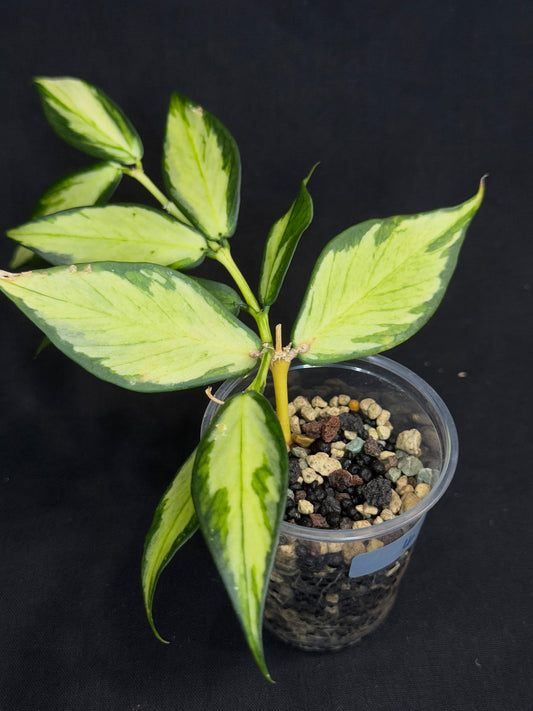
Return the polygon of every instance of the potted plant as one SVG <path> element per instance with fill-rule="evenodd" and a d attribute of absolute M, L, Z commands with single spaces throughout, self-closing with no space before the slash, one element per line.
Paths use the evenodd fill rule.
<path fill-rule="evenodd" d="M 143 145 L 128 117 L 101 90 L 77 78 L 40 78 L 35 80 L 48 121 L 62 138 L 99 161 L 58 181 L 42 196 L 29 222 L 7 232 L 19 244 L 10 267 L 21 271 L 0 271 L 0 289 L 68 356 L 102 379 L 139 392 L 171 391 L 204 384 L 213 402 L 201 441 L 185 462 L 159 504 L 147 537 L 142 564 L 142 582 L 147 615 L 157 637 L 151 609 L 158 577 L 179 548 L 200 527 L 226 587 L 255 660 L 268 679 L 262 644 L 263 609 L 287 501 L 288 483 L 305 472 L 313 443 L 324 438 L 321 422 L 302 434 L 300 426 L 318 419 L 289 409 L 288 374 L 292 360 L 317 367 L 377 354 L 407 339 L 425 323 L 440 302 L 455 266 L 466 230 L 483 199 L 483 179 L 476 195 L 459 206 L 413 215 L 370 220 L 345 230 L 326 245 L 315 266 L 288 345 L 282 342 L 281 326 L 272 332 L 269 316 L 302 233 L 311 222 L 313 209 L 306 176 L 289 210 L 273 224 L 265 243 L 259 286 L 255 294 L 232 257 L 230 245 L 239 210 L 241 171 L 237 145 L 225 127 L 209 112 L 180 94 L 171 95 L 163 151 L 164 194 L 142 169 Z M 360 432 L 349 432 L 342 445 L 353 454 L 361 439 L 362 457 L 395 460 L 401 476 L 405 476 L 395 453 L 416 459 L 418 444 L 395 450 L 383 438 L 395 414 L 368 396 L 387 416 L 372 430 L 378 417 L 361 403 L 339 406 L 364 417 Z M 107 204 L 123 175 L 143 185 L 163 209 L 134 204 Z M 340 551 L 312 539 L 327 517 L 298 504 L 300 518 L 307 516 L 307 538 L 315 553 L 338 556 Z M 216 260 L 227 270 L 238 290 L 188 273 L 206 258 Z M 390 521 L 378 521 L 373 540 L 398 541 L 423 516 L 406 509 L 399 518 L 407 521 L 400 532 L 393 532 Z M 338 502 L 352 489 L 363 486 L 340 454 L 337 481 Z M 211 394 L 212 383 L 243 377 L 238 386 L 231 380 L 223 398 Z M 264 392 L 271 372 L 277 416 Z M 330 429 L 345 412 L 326 412 L 322 418 Z M 369 363 L 383 370 L 383 362 L 370 360 L 351 367 L 364 375 Z M 54 266 L 34 269 L 24 267 L 36 256 Z M 292 533 L 284 531 L 280 549 L 290 545 L 296 523 L 293 516 Z M 239 311 L 249 314 L 256 330 L 239 320 Z M 354 528 L 369 528 L 364 510 L 351 514 L 367 523 Z M 332 438 L 342 448 L 339 425 Z M 384 378 L 392 393 L 396 376 Z M 277 612 L 267 611 L 271 625 Z M 276 590 L 282 608 L 284 595 Z"/>

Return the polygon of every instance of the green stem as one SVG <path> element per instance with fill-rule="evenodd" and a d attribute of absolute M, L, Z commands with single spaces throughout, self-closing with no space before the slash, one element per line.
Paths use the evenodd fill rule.
<path fill-rule="evenodd" d="M 269 368 L 273 356 L 273 352 L 271 349 L 267 349 L 262 353 L 259 369 L 253 381 L 248 388 L 248 390 L 254 390 L 262 394 L 264 390 L 265 385 L 268 374 Z"/>
<path fill-rule="evenodd" d="M 250 288 L 245 278 L 234 261 L 228 245 L 224 244 L 218 251 L 211 256 L 226 268 L 238 287 L 258 326 L 259 334 L 263 344 L 272 345 L 272 336 L 268 320 L 268 314 L 262 310 L 256 298 Z"/>
<path fill-rule="evenodd" d="M 148 190 L 157 201 L 161 204 L 165 211 L 180 221 L 190 226 L 190 222 L 174 203 L 168 199 L 166 195 L 160 190 L 146 174 L 141 166 L 133 168 L 129 168 L 121 166 L 124 173 L 136 180 Z"/>

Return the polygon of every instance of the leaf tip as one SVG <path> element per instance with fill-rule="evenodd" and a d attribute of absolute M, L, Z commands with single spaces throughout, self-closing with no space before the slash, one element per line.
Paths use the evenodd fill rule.
<path fill-rule="evenodd" d="M 317 161 L 311 168 L 306 178 L 304 179 L 303 183 L 306 187 L 308 182 L 320 164 L 320 161 Z"/>
<path fill-rule="evenodd" d="M 158 631 L 155 625 L 150 607 L 146 606 L 146 613 L 148 620 L 150 626 L 155 637 L 161 642 L 167 645 L 171 642 L 162 637 Z"/>

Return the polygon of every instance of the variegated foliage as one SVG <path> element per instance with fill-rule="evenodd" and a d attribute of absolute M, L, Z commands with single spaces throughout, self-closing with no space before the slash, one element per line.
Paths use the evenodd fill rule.
<path fill-rule="evenodd" d="M 261 631 L 263 607 L 286 495 L 288 458 L 281 428 L 271 406 L 261 394 L 273 347 L 267 313 L 279 294 L 301 235 L 311 222 L 314 207 L 307 189 L 308 175 L 287 212 L 272 225 L 264 250 L 257 299 L 231 257 L 228 238 L 235 232 L 239 208 L 241 171 L 238 147 L 227 129 L 204 108 L 176 92 L 171 98 L 164 141 L 163 172 L 169 196 L 164 195 L 142 170 L 143 146 L 135 128 L 120 108 L 99 89 L 79 79 L 41 77 L 35 80 L 47 118 L 56 132 L 71 145 L 103 161 L 66 176 L 49 188 L 36 206 L 31 221 L 7 232 L 19 244 L 11 268 L 17 268 L 35 254 L 58 266 L 19 273 L 0 272 L 0 289 L 34 322 L 59 349 L 100 378 L 137 391 L 177 390 L 249 373 L 262 361 L 249 390 L 230 398 L 217 413 L 199 445 L 179 471 L 158 506 L 146 540 L 142 564 L 143 595 L 149 622 L 158 637 L 152 612 L 155 590 L 160 574 L 184 542 L 200 527 L 231 599 L 258 667 L 270 679 L 264 657 Z M 325 247 L 314 270 L 291 337 L 305 363 L 333 362 L 386 350 L 409 337 L 429 318 L 441 300 L 456 263 L 465 232 L 482 200 L 483 184 L 476 196 L 459 206 L 420 214 L 371 220 L 345 230 Z M 124 173 L 145 186 L 166 212 L 139 205 L 106 205 Z M 218 260 L 232 275 L 241 294 L 224 284 L 175 271 L 198 265 L 207 256 Z M 259 336 L 236 318 L 242 307 L 256 320 Z"/>

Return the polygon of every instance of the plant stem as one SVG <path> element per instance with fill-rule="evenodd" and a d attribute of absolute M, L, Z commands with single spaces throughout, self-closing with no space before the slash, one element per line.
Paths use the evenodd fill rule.
<path fill-rule="evenodd" d="M 292 436 L 290 426 L 288 410 L 288 397 L 287 376 L 290 364 L 290 359 L 284 351 L 282 347 L 281 324 L 276 325 L 276 338 L 275 353 L 270 367 L 273 377 L 277 417 L 280 423 L 286 444 L 289 446 L 292 444 Z"/>
<path fill-rule="evenodd" d="M 262 310 L 256 298 L 250 288 L 245 278 L 233 259 L 229 247 L 226 243 L 211 256 L 226 268 L 238 287 L 256 322 L 258 327 L 260 337 L 264 345 L 272 345 L 272 336 L 268 320 L 268 314 Z"/>
<path fill-rule="evenodd" d="M 292 437 L 290 427 L 288 411 L 288 402 L 287 375 L 289 367 L 289 362 L 285 360 L 279 359 L 273 361 L 270 366 L 273 378 L 276 406 L 276 413 L 281 426 L 286 444 L 290 446 L 292 442 Z"/>
<path fill-rule="evenodd" d="M 164 193 L 160 190 L 146 174 L 141 165 L 134 168 L 121 167 L 124 173 L 136 180 L 148 190 L 152 195 L 162 206 L 164 210 L 181 222 L 191 226 L 190 222 L 174 203 L 168 199 Z"/>
<path fill-rule="evenodd" d="M 263 393 L 273 353 L 272 349 L 266 349 L 262 354 L 259 368 L 253 381 L 248 388 L 248 390 L 254 390 L 262 394 Z"/>

